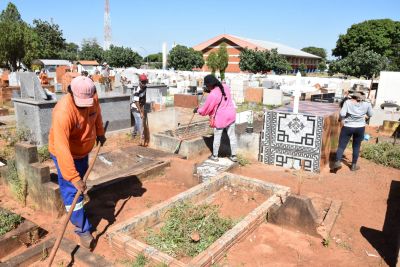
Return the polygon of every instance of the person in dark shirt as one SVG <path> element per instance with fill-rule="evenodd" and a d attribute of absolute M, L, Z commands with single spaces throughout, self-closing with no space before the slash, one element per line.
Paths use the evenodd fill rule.
<path fill-rule="evenodd" d="M 131 103 L 131 111 L 134 118 L 135 122 L 134 128 L 132 133 L 132 137 L 135 138 L 138 136 L 140 137 L 142 145 L 147 146 L 145 137 L 144 132 L 144 123 L 147 118 L 145 110 L 146 98 L 146 92 L 148 80 L 147 76 L 144 74 L 139 75 L 139 85 L 136 89 L 133 95 Z"/>

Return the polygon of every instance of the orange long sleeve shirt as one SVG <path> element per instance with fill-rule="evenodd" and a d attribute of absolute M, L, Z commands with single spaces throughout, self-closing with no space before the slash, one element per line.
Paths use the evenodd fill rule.
<path fill-rule="evenodd" d="M 81 109 L 74 104 L 72 94 L 67 94 L 57 103 L 52 113 L 52 124 L 49 136 L 49 152 L 56 157 L 62 174 L 64 179 L 68 181 L 75 182 L 81 179 L 78 172 L 75 167 L 74 159 L 79 159 L 84 157 L 90 153 L 94 146 L 97 136 L 104 135 L 104 131 L 100 106 L 96 95 L 94 99 L 94 106 Z"/>

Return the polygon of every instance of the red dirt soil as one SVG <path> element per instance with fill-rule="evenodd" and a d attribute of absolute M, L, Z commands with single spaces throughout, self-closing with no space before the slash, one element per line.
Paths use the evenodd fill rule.
<path fill-rule="evenodd" d="M 244 217 L 258 206 L 268 199 L 269 196 L 261 194 L 262 193 L 243 190 L 239 190 L 236 188 L 229 187 L 225 187 L 213 195 L 213 200 L 210 204 L 219 206 L 219 215 L 225 218 L 239 219 Z"/>
<path fill-rule="evenodd" d="M 264 223 L 251 234 L 233 246 L 219 264 L 223 266 L 387 266 L 389 262 L 380 257 L 386 253 L 380 249 L 376 250 L 372 245 L 372 239 L 368 240 L 361 234 L 361 229 L 369 228 L 376 230 L 375 241 L 383 245 L 388 241 L 379 234 L 384 225 L 387 209 L 387 201 L 391 185 L 400 181 L 400 170 L 380 166 L 361 158 L 360 163 L 361 170 L 352 173 L 345 165 L 337 174 L 329 173 L 328 169 L 323 170 L 321 174 L 313 175 L 309 174 L 305 176 L 300 187 L 299 178 L 289 171 L 285 171 L 281 168 L 265 165 L 257 162 L 231 171 L 238 174 L 291 187 L 291 191 L 311 196 L 318 195 L 324 197 L 343 201 L 342 209 L 333 228 L 330 241 L 327 247 L 322 246 L 320 239 L 308 236 L 299 232 L 286 230 L 280 227 Z M 197 183 L 191 177 L 195 161 L 173 159 L 172 167 L 167 169 L 164 174 L 136 185 L 131 188 L 134 192 L 133 196 L 115 198 L 115 191 L 93 198 L 88 213 L 91 221 L 97 221 L 97 230 L 94 234 L 94 238 L 99 237 L 94 253 L 101 255 L 111 262 L 117 263 L 126 258 L 113 252 L 108 244 L 104 232 L 110 226 L 123 221 L 144 211 L 152 206 L 188 189 Z M 8 209 L 29 219 L 50 232 L 49 237 L 58 235 L 63 217 L 56 219 L 41 211 L 36 211 L 31 207 L 23 207 L 12 199 L 9 192 L 3 184 L 0 188 L 0 206 Z M 78 239 L 73 232 L 73 228 L 70 224 L 67 229 L 65 237 L 78 243 Z M 115 142 L 113 146 L 118 147 L 121 143 Z M 399 225 L 399 215 L 396 225 Z M 351 158 L 348 152 L 346 157 Z"/>
<path fill-rule="evenodd" d="M 345 166 L 335 174 L 326 169 L 317 175 L 306 175 L 300 188 L 302 194 L 312 197 L 317 194 L 324 197 L 343 201 L 341 210 L 331 233 L 331 238 L 327 247 L 322 246 L 321 239 L 308 236 L 299 232 L 286 230 L 270 224 L 263 224 L 254 232 L 232 247 L 221 262 L 222 266 L 387 266 L 390 261 L 386 262 L 379 254 L 385 254 L 383 249 L 376 250 L 371 243 L 378 242 L 383 248 L 392 239 L 396 237 L 396 232 L 390 233 L 386 239 L 381 233 L 385 220 L 387 209 L 387 201 L 391 185 L 400 183 L 400 170 L 381 166 L 361 158 L 359 162 L 361 169 L 356 172 L 352 172 Z M 256 162 L 245 167 L 237 168 L 234 173 L 291 187 L 291 192 L 296 192 L 299 187 L 299 179 L 290 172 L 277 167 L 269 166 Z M 375 238 L 370 238 L 370 243 L 360 232 L 375 232 Z M 397 222 L 390 222 L 399 226 L 400 209 L 397 202 Z M 351 154 L 347 152 L 347 158 L 351 158 Z"/>

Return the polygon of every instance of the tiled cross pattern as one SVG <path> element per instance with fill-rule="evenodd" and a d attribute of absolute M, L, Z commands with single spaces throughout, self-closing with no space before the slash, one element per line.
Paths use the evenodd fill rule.
<path fill-rule="evenodd" d="M 261 136 L 259 160 L 267 164 L 290 168 L 299 169 L 303 159 L 305 171 L 320 172 L 320 164 L 322 140 L 323 122 L 323 117 L 303 114 L 294 114 L 285 112 L 267 111 L 264 115 L 264 122 L 263 129 Z"/>

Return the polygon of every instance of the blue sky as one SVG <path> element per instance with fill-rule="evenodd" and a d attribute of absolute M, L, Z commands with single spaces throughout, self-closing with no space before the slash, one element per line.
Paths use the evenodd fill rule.
<path fill-rule="evenodd" d="M 110 9 L 113 44 L 127 46 L 144 55 L 161 51 L 162 42 L 167 42 L 169 49 L 173 43 L 192 46 L 202 42 L 222 33 L 226 33 L 244 37 L 277 42 L 297 48 L 308 46 L 314 46 L 326 48 L 328 55 L 335 46 L 339 34 L 344 33 L 352 24 L 372 19 L 390 18 L 394 20 L 400 20 L 400 0 L 304 0 L 300 1 L 280 0 L 203 0 L 199 1 L 181 0 L 110 0 Z M 51 0 L 32 1 L 28 0 L 16 0 L 11 1 L 16 5 L 25 21 L 31 23 L 34 18 L 48 20 L 52 18 L 55 23 L 59 24 L 67 40 L 80 44 L 84 38 L 96 38 L 101 45 L 103 41 L 103 28 L 104 0 L 71 0 L 67 1 Z M 0 0 L 0 10 L 4 9 L 9 1 Z"/>

